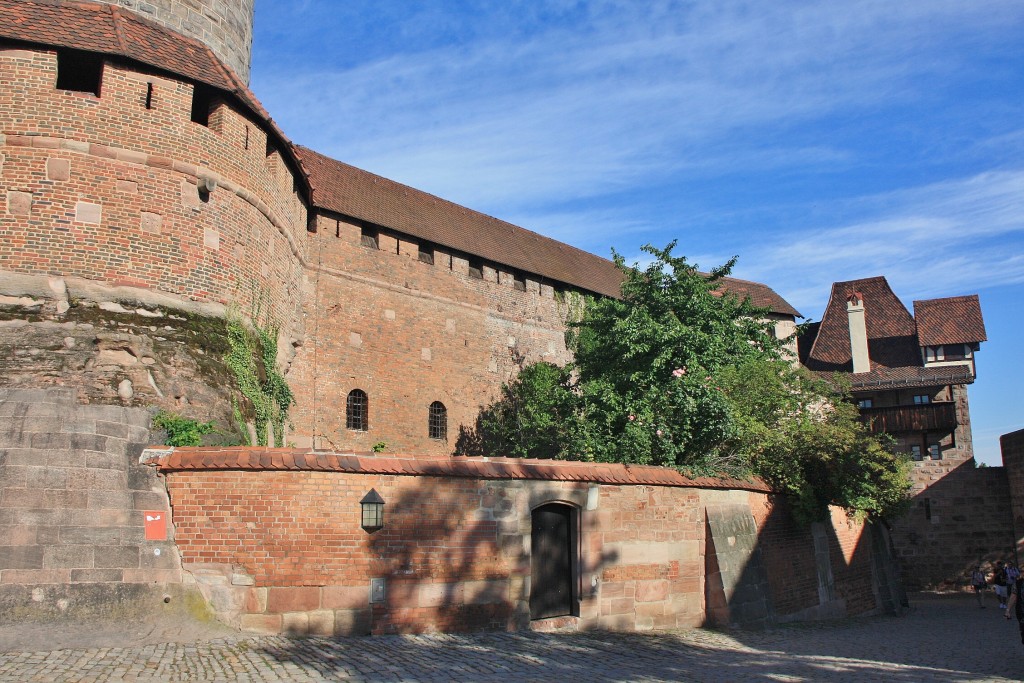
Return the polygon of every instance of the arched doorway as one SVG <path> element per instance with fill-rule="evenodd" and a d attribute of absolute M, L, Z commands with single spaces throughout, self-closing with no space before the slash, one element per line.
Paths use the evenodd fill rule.
<path fill-rule="evenodd" d="M 577 573 L 577 511 L 573 506 L 557 503 L 550 503 L 534 508 L 531 517 L 531 579 L 530 606 L 531 620 L 558 616 L 577 615 L 576 577 Z"/>

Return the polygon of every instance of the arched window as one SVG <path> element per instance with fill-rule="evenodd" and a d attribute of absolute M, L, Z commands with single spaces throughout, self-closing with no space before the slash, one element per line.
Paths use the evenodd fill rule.
<path fill-rule="evenodd" d="M 348 394 L 346 406 L 346 427 L 351 430 L 368 431 L 368 401 L 367 394 L 361 390 L 355 389 Z"/>
<path fill-rule="evenodd" d="M 429 438 L 434 439 L 447 440 L 447 410 L 443 403 L 436 401 L 429 405 L 428 422 L 428 432 Z"/>

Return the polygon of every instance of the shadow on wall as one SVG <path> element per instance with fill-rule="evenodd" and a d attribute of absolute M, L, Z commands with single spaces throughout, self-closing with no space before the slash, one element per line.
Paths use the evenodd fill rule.
<path fill-rule="evenodd" d="M 529 629 L 530 618 L 531 562 L 531 512 L 540 502 L 569 501 L 579 510 L 586 497 L 586 487 L 573 491 L 545 481 L 394 477 L 381 483 L 386 500 L 384 527 L 372 533 L 368 545 L 369 573 L 380 592 L 372 595 L 364 631 L 373 634 Z M 574 577 L 575 616 L 580 614 L 579 599 L 583 595 L 582 576 L 600 572 L 603 565 L 616 561 L 615 553 L 592 557 L 582 552 Z M 583 514 L 582 525 L 597 523 Z M 584 527 L 581 536 L 590 530 Z"/>
<path fill-rule="evenodd" d="M 978 563 L 990 570 L 997 560 L 1014 561 L 1014 534 L 1010 492 L 1005 469 L 1001 467 L 976 468 L 973 460 L 968 460 L 913 497 L 911 507 L 905 515 L 893 522 L 893 541 L 903 580 L 909 590 L 962 588 L 968 585 L 971 571 Z"/>
<path fill-rule="evenodd" d="M 841 510 L 833 510 L 829 520 L 803 528 L 794 521 L 783 500 L 773 497 L 762 519 L 756 519 L 748 507 L 741 505 L 708 505 L 706 517 L 705 588 L 706 626 L 724 627 L 763 628 L 781 622 L 828 619 L 871 613 L 903 614 L 907 604 L 892 555 L 887 530 L 882 522 L 860 524 L 847 518 Z"/>

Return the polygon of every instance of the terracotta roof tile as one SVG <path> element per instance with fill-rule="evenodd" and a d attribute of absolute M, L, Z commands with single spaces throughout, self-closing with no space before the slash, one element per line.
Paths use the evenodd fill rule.
<path fill-rule="evenodd" d="M 0 38 L 47 46 L 74 49 L 120 57 L 214 87 L 231 95 L 263 122 L 272 138 L 276 140 L 286 160 L 298 170 L 299 166 L 291 144 L 241 78 L 202 43 L 113 5 L 69 0 L 0 0 Z"/>
<path fill-rule="evenodd" d="M 481 257 L 549 280 L 607 296 L 619 297 L 622 275 L 613 262 L 509 223 L 333 159 L 305 147 L 297 147 L 296 151 L 309 178 L 314 206 L 327 211 L 365 221 L 453 250 Z M 749 298 L 754 305 L 780 314 L 799 316 L 798 312 L 772 289 L 762 284 L 733 278 L 723 278 L 722 288 L 742 299 Z"/>
<path fill-rule="evenodd" d="M 922 346 L 935 346 L 947 344 L 959 344 L 986 341 L 987 338 L 978 295 L 971 295 L 919 301 L 913 303 L 919 341 Z"/>
<path fill-rule="evenodd" d="M 141 460 L 165 472 L 230 468 L 245 471 L 336 471 L 356 473 L 455 477 L 485 479 L 526 479 L 617 484 L 638 484 L 703 488 L 730 488 L 768 492 L 768 487 L 758 480 L 744 481 L 728 478 L 687 478 L 675 470 L 653 466 L 505 458 L 483 458 L 420 456 L 403 455 L 386 457 L 294 449 L 269 449 L 252 447 L 216 448 L 173 448 L 148 448 Z"/>
<path fill-rule="evenodd" d="M 893 292 L 883 276 L 865 279 L 834 283 L 830 299 L 817 330 L 817 334 L 806 361 L 808 369 L 823 372 L 853 372 L 846 301 L 853 293 L 859 292 L 863 297 L 871 368 L 920 366 L 922 362 L 916 339 L 916 326 L 909 312 Z"/>

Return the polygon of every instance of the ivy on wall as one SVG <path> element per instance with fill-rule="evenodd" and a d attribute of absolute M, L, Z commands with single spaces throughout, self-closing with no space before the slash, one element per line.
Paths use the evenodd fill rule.
<path fill-rule="evenodd" d="M 249 429 L 245 426 L 251 421 L 254 426 L 257 445 L 267 446 L 269 441 L 268 424 L 272 427 L 275 448 L 283 446 L 285 424 L 290 406 L 294 404 L 294 396 L 287 382 L 277 367 L 277 327 L 268 321 L 260 324 L 258 312 L 249 324 L 236 314 L 229 314 L 226 320 L 227 336 L 229 349 L 224 360 L 234 376 L 241 398 L 235 399 L 233 404 L 234 414 L 244 441 L 248 440 Z"/>

